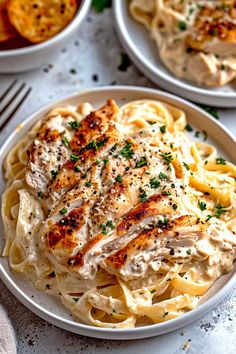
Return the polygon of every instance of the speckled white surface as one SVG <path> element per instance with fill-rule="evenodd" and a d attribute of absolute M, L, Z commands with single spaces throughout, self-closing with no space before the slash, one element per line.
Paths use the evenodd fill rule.
<path fill-rule="evenodd" d="M 185 353 L 192 354 L 231 354 L 236 353 L 236 290 L 214 310 L 196 322 L 180 330 L 159 337 L 137 341 L 108 341 L 88 338 L 73 334 L 57 328 L 40 319 L 17 301 L 0 281 L 0 302 L 6 309 L 15 329 L 18 343 L 18 353 L 56 354 L 60 353 L 109 354 L 121 353 L 128 354 L 157 354 L 161 353 L 170 354 Z M 0 144 L 17 123 L 41 106 L 51 101 L 81 89 L 99 85 L 118 84 L 137 85 L 154 87 L 132 64 L 124 73 L 117 69 L 120 63 L 120 52 L 123 51 L 119 44 L 113 25 L 111 10 L 107 10 L 101 14 L 90 13 L 88 18 L 68 45 L 63 49 L 56 62 L 50 63 L 32 72 L 22 74 L 17 76 L 19 80 L 25 81 L 34 88 L 27 102 L 17 115 L 0 136 Z M 224 124 L 236 135 L 236 109 L 219 110 L 220 116 L 220 121 Z M 0 90 L 14 78 L 10 75 L 0 75 Z"/>

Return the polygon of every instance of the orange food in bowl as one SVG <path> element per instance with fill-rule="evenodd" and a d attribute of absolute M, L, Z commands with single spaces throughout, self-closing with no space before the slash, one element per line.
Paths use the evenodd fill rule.
<path fill-rule="evenodd" d="M 9 0 L 7 3 L 8 16 L 11 23 L 20 35 L 32 43 L 38 43 L 49 39 L 58 33 L 69 24 L 75 15 L 78 8 L 78 4 L 77 0 Z"/>
<path fill-rule="evenodd" d="M 7 0 L 0 0 L 0 42 L 4 42 L 16 37 L 17 35 L 17 33 L 15 29 L 10 22 L 8 17 L 7 8 Z"/>

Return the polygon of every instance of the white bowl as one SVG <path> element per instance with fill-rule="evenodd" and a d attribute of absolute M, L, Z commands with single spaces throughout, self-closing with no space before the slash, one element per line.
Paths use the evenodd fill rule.
<path fill-rule="evenodd" d="M 68 40 L 78 28 L 82 22 L 85 18 L 90 8 L 92 0 L 82 0 L 79 8 L 76 15 L 70 23 L 59 33 L 50 39 L 46 41 L 39 44 L 32 44 L 31 46 L 20 48 L 8 50 L 0 50 L 0 73 L 15 73 L 19 72 L 26 71 L 33 69 L 51 61 L 60 51 Z"/>
<path fill-rule="evenodd" d="M 140 24 L 130 17 L 128 6 L 129 0 L 117 0 L 113 2 L 113 8 L 117 32 L 121 42 L 127 53 L 138 68 L 151 80 L 157 85 L 169 91 L 182 96 L 195 102 L 221 107 L 236 107 L 236 80 L 233 82 L 223 87 L 215 88 L 197 85 L 192 82 L 174 77 L 163 64 L 159 56 L 158 51 L 154 42 L 150 37 L 149 32 Z"/>
<path fill-rule="evenodd" d="M 68 312 L 58 300 L 51 296 L 37 290 L 27 283 L 19 274 L 15 273 L 9 269 L 7 258 L 0 258 L 0 276 L 2 280 L 12 293 L 27 307 L 39 316 L 51 323 L 57 326 L 75 333 L 97 338 L 126 340 L 149 337 L 169 332 L 182 327 L 196 320 L 217 305 L 232 290 L 236 283 L 236 275 L 233 271 L 229 274 L 222 276 L 205 298 L 205 302 L 200 305 L 195 309 L 178 318 L 163 323 L 130 329 L 110 329 L 93 327 L 73 321 Z M 205 130 L 212 141 L 220 151 L 221 156 L 226 156 L 236 164 L 236 158 L 235 153 L 236 141 L 232 135 L 217 121 L 200 108 L 182 99 L 167 93 L 151 89 L 145 88 L 118 86 L 104 87 L 79 92 L 60 100 L 41 109 L 24 121 L 21 130 L 17 129 L 10 135 L 0 150 L 0 166 L 2 166 L 5 156 L 18 141 L 19 139 L 23 137 L 33 124 L 40 119 L 49 111 L 55 107 L 67 105 L 77 105 L 83 102 L 91 102 L 94 107 L 101 105 L 109 98 L 114 98 L 120 105 L 132 100 L 149 99 L 160 100 L 176 106 L 182 109 L 186 112 L 190 124 L 194 126 L 199 130 Z M 3 170 L 0 175 L 0 193 L 1 195 L 5 187 Z M 3 246 L 3 227 L 0 223 L 0 252 Z"/>

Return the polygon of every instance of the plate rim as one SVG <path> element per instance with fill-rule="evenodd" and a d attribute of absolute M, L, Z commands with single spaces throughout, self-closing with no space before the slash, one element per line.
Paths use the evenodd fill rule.
<path fill-rule="evenodd" d="M 222 288 L 207 300 L 196 308 L 179 317 L 162 323 L 133 328 L 116 329 L 95 327 L 63 318 L 60 316 L 52 313 L 37 303 L 14 283 L 14 279 L 8 274 L 4 267 L 4 263 L 3 258 L 0 258 L 0 278 L 13 295 L 30 310 L 43 319 L 57 326 L 75 333 L 85 335 L 90 337 L 108 339 L 121 339 L 126 340 L 131 339 L 146 338 L 167 333 L 180 328 L 196 320 L 204 315 L 221 302 L 229 293 L 235 285 L 236 281 L 236 272 L 229 278 Z M 162 99 L 167 98 L 181 103 L 190 107 L 196 111 L 224 131 L 236 146 L 236 139 L 230 131 L 220 122 L 216 120 L 201 108 L 190 102 L 184 99 L 166 92 L 150 88 L 134 86 L 125 86 L 120 85 L 116 86 L 106 86 L 79 90 L 76 93 L 64 96 L 36 110 L 19 124 L 23 124 L 22 130 L 28 131 L 30 123 L 44 112 L 67 100 L 71 100 L 86 94 L 95 94 L 101 92 L 107 93 L 108 97 L 113 91 L 123 91 L 143 93 L 144 95 L 150 93 L 158 96 Z M 0 156 L 5 155 L 4 151 L 10 151 L 7 148 L 17 131 L 15 128 L 0 148 Z"/>
<path fill-rule="evenodd" d="M 137 67 L 153 82 L 159 86 L 159 85 L 173 92 L 174 89 L 178 89 L 180 94 L 184 97 L 189 99 L 193 99 L 197 102 L 205 104 L 213 104 L 219 107 L 236 107 L 236 91 L 234 92 L 215 91 L 189 84 L 180 78 L 175 77 L 170 73 L 165 73 L 143 56 L 140 50 L 138 50 L 131 38 L 126 27 L 126 22 L 123 17 L 122 14 L 126 5 L 127 1 L 117 0 L 112 3 L 113 14 L 115 21 L 115 25 L 120 41 Z M 221 98 L 222 102 L 216 101 Z M 192 95 L 198 95 L 194 97 L 194 99 Z M 212 102 L 215 98 L 216 102 Z M 210 103 L 206 100 L 211 100 Z"/>

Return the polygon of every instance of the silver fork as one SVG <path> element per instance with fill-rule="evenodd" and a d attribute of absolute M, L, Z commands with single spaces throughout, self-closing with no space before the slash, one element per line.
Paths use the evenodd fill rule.
<path fill-rule="evenodd" d="M 15 79 L 0 95 L 0 131 L 2 130 L 15 114 L 21 106 L 25 101 L 30 93 L 32 89 L 31 87 L 27 88 L 26 82 L 19 85 L 17 80 Z"/>

